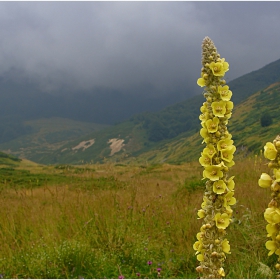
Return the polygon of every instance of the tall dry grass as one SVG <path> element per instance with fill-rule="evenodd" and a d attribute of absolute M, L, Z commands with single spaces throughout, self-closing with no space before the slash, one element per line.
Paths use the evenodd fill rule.
<path fill-rule="evenodd" d="M 0 214 L 0 274 L 6 278 L 161 278 L 197 278 L 195 268 L 197 263 L 192 246 L 201 224 L 196 215 L 202 201 L 203 185 L 200 178 L 202 170 L 198 163 L 192 163 L 176 166 L 166 164 L 155 166 L 120 166 L 109 164 L 89 166 L 82 172 L 75 172 L 71 169 L 60 171 L 70 179 L 68 183 L 48 185 L 39 188 L 3 189 L 0 198 L 1 209 Z M 228 232 L 232 254 L 228 256 L 226 267 L 227 278 L 268 278 L 272 276 L 270 268 L 273 263 L 273 257 L 268 258 L 264 244 L 266 240 L 265 222 L 263 218 L 263 213 L 270 199 L 269 191 L 259 188 L 257 182 L 261 173 L 267 171 L 263 158 L 239 158 L 230 175 L 235 175 L 237 204 L 234 209 L 234 220 Z M 71 180 L 75 175 L 88 182 L 85 184 L 73 185 Z M 89 178 L 92 178 L 92 185 L 88 184 Z"/>

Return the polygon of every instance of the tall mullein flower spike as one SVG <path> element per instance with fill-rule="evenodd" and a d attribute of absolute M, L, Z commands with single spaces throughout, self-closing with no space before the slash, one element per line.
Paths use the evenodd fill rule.
<path fill-rule="evenodd" d="M 237 202 L 234 196 L 234 176 L 228 178 L 229 168 L 234 165 L 233 156 L 236 149 L 231 139 L 231 135 L 227 129 L 228 120 L 231 116 L 233 105 L 231 100 L 232 94 L 223 77 L 229 69 L 229 65 L 217 52 L 215 45 L 209 37 L 203 39 L 202 48 L 202 63 L 201 76 L 196 83 L 200 86 L 205 87 L 204 96 L 206 100 L 200 109 L 202 114 L 199 117 L 202 127 L 200 133 L 206 146 L 203 150 L 199 159 L 200 164 L 204 167 L 203 175 L 203 179 L 207 179 L 206 183 L 206 187 L 201 208 L 198 212 L 198 219 L 203 219 L 203 224 L 197 236 L 197 240 L 193 246 L 200 264 L 196 269 L 202 278 L 221 278 L 226 275 L 223 266 L 227 254 L 230 254 L 230 247 L 229 242 L 226 238 L 226 230 L 231 221 L 232 211 L 231 206 Z"/>
<path fill-rule="evenodd" d="M 268 223 L 266 227 L 267 232 L 267 236 L 271 239 L 264 244 L 269 251 L 268 255 L 276 254 L 279 257 L 275 266 L 278 272 L 277 278 L 280 278 L 280 136 L 278 135 L 273 141 L 273 143 L 267 142 L 264 148 L 264 157 L 269 160 L 268 167 L 272 169 L 272 174 L 262 173 L 258 182 L 259 186 L 263 188 L 270 188 L 272 193 L 271 192 L 272 199 L 269 203 L 267 208 L 264 213 L 264 218 Z"/>

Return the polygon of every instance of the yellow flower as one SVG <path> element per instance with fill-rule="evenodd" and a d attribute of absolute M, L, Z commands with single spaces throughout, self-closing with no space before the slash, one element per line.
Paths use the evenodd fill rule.
<path fill-rule="evenodd" d="M 268 256 L 272 255 L 274 252 L 276 255 L 280 255 L 280 249 L 278 248 L 277 247 L 277 243 L 274 241 L 267 241 L 265 244 L 266 248 L 270 251 L 268 254 Z"/>
<path fill-rule="evenodd" d="M 202 154 L 211 157 L 209 158 L 213 158 L 213 157 L 216 153 L 215 147 L 211 144 L 209 144 L 205 149 L 204 147 Z"/>
<path fill-rule="evenodd" d="M 205 195 L 203 198 L 203 204 L 202 202 L 201 206 L 203 209 L 207 204 L 209 201 L 207 197 Z"/>
<path fill-rule="evenodd" d="M 202 239 L 202 232 L 199 232 L 199 234 L 198 232 L 196 236 L 199 241 L 203 240 Z"/>
<path fill-rule="evenodd" d="M 197 81 L 197 83 L 200 87 L 204 87 L 206 84 L 204 79 L 203 78 L 199 78 Z"/>
<path fill-rule="evenodd" d="M 222 229 L 223 229 L 227 228 L 230 222 L 230 219 L 227 213 L 220 214 L 222 213 L 217 213 L 215 216 L 215 220 L 217 228 Z"/>
<path fill-rule="evenodd" d="M 229 242 L 226 238 L 222 243 L 222 247 L 223 251 L 224 252 L 228 254 L 232 254 L 230 252 L 230 247 Z"/>
<path fill-rule="evenodd" d="M 202 105 L 200 109 L 201 113 L 204 113 L 208 111 L 207 105 L 205 101 L 203 105 L 203 107 Z"/>
<path fill-rule="evenodd" d="M 278 229 L 276 225 L 274 224 L 267 224 L 266 228 L 268 235 L 267 233 L 267 237 L 270 237 L 274 235 L 278 232 Z"/>
<path fill-rule="evenodd" d="M 219 151 L 227 149 L 232 147 L 233 144 L 233 140 L 229 139 L 224 139 L 220 140 L 217 144 L 217 147 Z"/>
<path fill-rule="evenodd" d="M 216 117 L 212 118 L 214 119 L 210 119 L 205 122 L 206 124 L 207 129 L 209 133 L 213 133 L 217 132 L 219 123 L 219 119 Z"/>
<path fill-rule="evenodd" d="M 225 275 L 224 269 L 222 268 L 221 267 L 218 271 L 219 274 L 224 277 Z"/>
<path fill-rule="evenodd" d="M 197 213 L 199 217 L 199 219 L 206 217 L 205 216 L 205 211 L 202 209 L 198 210 L 198 213 Z"/>
<path fill-rule="evenodd" d="M 223 172 L 221 170 L 221 165 L 214 165 L 210 166 L 207 166 L 203 172 L 203 177 L 206 178 L 210 179 L 212 181 L 216 181 L 223 177 Z"/>
<path fill-rule="evenodd" d="M 199 118 L 202 122 L 206 122 L 204 121 L 208 120 L 209 116 L 208 118 L 208 113 L 202 113 L 199 117 Z"/>
<path fill-rule="evenodd" d="M 229 205 L 225 206 L 226 209 L 225 214 L 226 212 L 229 216 L 230 218 L 232 215 L 233 211 Z"/>
<path fill-rule="evenodd" d="M 203 245 L 201 241 L 196 241 L 193 245 L 193 249 L 198 252 L 195 253 L 197 254 L 202 251 L 201 250 L 203 247 Z"/>
<path fill-rule="evenodd" d="M 208 132 L 208 130 L 207 129 L 203 127 L 202 129 L 201 127 L 200 134 L 206 143 L 208 142 L 206 142 L 209 137 Z"/>
<path fill-rule="evenodd" d="M 275 177 L 275 181 L 278 182 L 280 182 L 280 170 L 275 168 L 274 167 L 273 172 Z"/>
<path fill-rule="evenodd" d="M 207 155 L 202 154 L 202 155 L 199 159 L 200 164 L 203 166 L 208 166 L 212 164 L 212 158 L 211 158 Z"/>
<path fill-rule="evenodd" d="M 221 99 L 225 101 L 229 101 L 231 99 L 232 95 L 232 91 L 230 91 L 228 86 L 227 85 L 225 86 L 219 86 L 218 88 L 218 92 L 220 95 Z"/>
<path fill-rule="evenodd" d="M 221 157 L 224 161 L 229 162 L 231 162 L 232 161 L 234 152 L 236 151 L 236 147 L 234 146 L 232 146 L 232 147 L 221 151 Z"/>
<path fill-rule="evenodd" d="M 215 192 L 217 194 L 221 194 L 225 192 L 227 186 L 226 185 L 223 180 L 218 180 L 220 181 L 215 181 L 213 184 L 213 192 Z"/>
<path fill-rule="evenodd" d="M 232 101 L 226 101 L 226 108 L 228 113 L 230 113 L 232 110 L 234 106 Z"/>
<path fill-rule="evenodd" d="M 225 207 L 229 205 L 233 205 L 236 204 L 236 198 L 232 196 L 235 194 L 232 192 L 228 192 L 224 197 L 224 204 L 223 204 Z"/>
<path fill-rule="evenodd" d="M 263 188 L 267 188 L 271 186 L 272 182 L 272 178 L 267 174 L 266 173 L 262 173 L 260 179 L 258 181 L 259 186 Z"/>
<path fill-rule="evenodd" d="M 233 191 L 235 184 L 235 182 L 233 180 L 234 176 L 233 176 L 229 178 L 227 182 L 227 186 L 230 191 Z"/>
<path fill-rule="evenodd" d="M 199 254 L 198 256 L 197 254 L 197 260 L 201 262 L 205 259 L 204 258 L 203 254 Z"/>
<path fill-rule="evenodd" d="M 209 64 L 209 68 L 211 69 L 214 76 L 224 76 L 225 74 L 229 69 L 229 64 L 222 59 L 220 62 L 212 62 Z"/>
<path fill-rule="evenodd" d="M 226 112 L 226 105 L 225 101 L 220 101 L 218 102 L 213 102 L 211 105 L 213 112 L 214 115 L 218 117 L 224 117 L 224 116 Z"/>
<path fill-rule="evenodd" d="M 280 209 L 273 207 L 272 208 L 268 208 L 265 210 L 264 217 L 268 223 L 273 224 L 280 223 Z"/>
<path fill-rule="evenodd" d="M 264 147 L 264 155 L 267 159 L 272 160 L 274 160 L 275 159 L 277 155 L 277 151 L 273 143 L 269 142 L 268 141 Z"/>

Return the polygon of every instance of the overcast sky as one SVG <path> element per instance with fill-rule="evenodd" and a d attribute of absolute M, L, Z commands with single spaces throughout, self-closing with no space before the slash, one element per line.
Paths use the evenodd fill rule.
<path fill-rule="evenodd" d="M 0 76 L 14 69 L 23 70 L 23 76 L 39 81 L 41 86 L 47 90 L 54 90 L 62 86 L 87 89 L 97 87 L 111 88 L 135 94 L 144 91 L 165 94 L 175 90 L 186 92 L 201 92 L 196 83 L 201 67 L 201 42 L 206 35 L 214 41 L 219 53 L 230 63 L 230 70 L 225 77 L 228 81 L 260 68 L 280 58 L 280 2 L 245 2 L 240 2 L 0 2 Z"/>

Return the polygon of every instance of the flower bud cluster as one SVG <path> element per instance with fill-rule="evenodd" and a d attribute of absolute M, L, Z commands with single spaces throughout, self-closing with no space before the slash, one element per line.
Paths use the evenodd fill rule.
<path fill-rule="evenodd" d="M 272 199 L 268 205 L 268 207 L 265 211 L 264 216 L 265 219 L 268 223 L 266 227 L 267 233 L 267 237 L 271 237 L 271 240 L 267 241 L 265 245 L 269 251 L 268 256 L 274 254 L 278 255 L 278 262 L 275 266 L 278 271 L 280 277 L 280 137 L 279 135 L 274 139 L 273 143 L 267 142 L 264 148 L 264 157 L 271 161 L 267 165 L 274 171 L 272 176 L 266 173 L 262 173 L 260 178 L 258 181 L 259 186 L 263 188 L 271 188 L 271 193 Z"/>
<path fill-rule="evenodd" d="M 230 101 L 232 94 L 223 77 L 229 68 L 229 64 L 218 54 L 215 45 L 208 36 L 203 40 L 202 47 L 202 63 L 201 76 L 197 82 L 199 86 L 204 87 L 204 96 L 206 100 L 200 109 L 201 113 L 199 117 L 202 126 L 200 133 L 206 146 L 203 150 L 199 159 L 200 164 L 204 167 L 203 175 L 203 179 L 207 179 L 206 184 L 206 188 L 200 210 L 198 210 L 198 215 L 199 219 L 204 219 L 203 224 L 197 236 L 197 240 L 192 247 L 196 250 L 197 259 L 201 262 L 196 270 L 205 278 L 221 278 L 225 275 L 223 264 L 226 258 L 226 254 L 230 254 L 230 246 L 228 241 L 225 237 L 227 228 L 231 221 L 232 211 L 231 206 L 237 202 L 234 196 L 234 176 L 228 178 L 229 168 L 234 165 L 233 156 L 236 149 L 233 143 L 232 137 L 227 128 L 228 121 L 231 116 L 234 102 Z"/>

